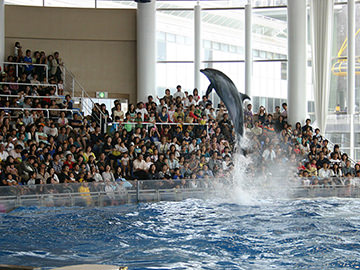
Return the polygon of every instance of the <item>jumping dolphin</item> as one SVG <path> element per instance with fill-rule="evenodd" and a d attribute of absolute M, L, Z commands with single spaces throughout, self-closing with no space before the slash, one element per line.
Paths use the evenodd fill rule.
<path fill-rule="evenodd" d="M 240 93 L 230 78 L 220 71 L 215 69 L 207 68 L 200 71 L 210 80 L 210 84 L 207 90 L 206 95 L 208 96 L 214 88 L 217 94 L 224 103 L 229 113 L 231 119 L 234 125 L 235 131 L 237 134 L 238 140 L 242 137 L 244 132 L 243 101 L 246 99 L 250 99 L 248 95 Z"/>

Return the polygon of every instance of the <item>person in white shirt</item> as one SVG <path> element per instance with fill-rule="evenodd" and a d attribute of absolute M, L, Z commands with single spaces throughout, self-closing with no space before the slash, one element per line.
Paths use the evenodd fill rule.
<path fill-rule="evenodd" d="M 179 164 L 179 162 L 175 159 L 175 155 L 176 154 L 172 153 L 171 152 L 170 157 L 168 161 L 169 168 L 171 173 L 173 173 L 175 169 L 180 167 Z"/>
<path fill-rule="evenodd" d="M 150 168 L 153 163 L 151 160 L 151 157 L 149 156 L 147 156 L 145 160 L 146 164 L 146 170 L 144 171 L 149 171 Z"/>
<path fill-rule="evenodd" d="M 199 148 L 197 144 L 197 140 L 195 139 L 194 138 L 189 146 L 189 153 L 191 153 L 198 150 Z"/>
<path fill-rule="evenodd" d="M 266 148 L 263 153 L 262 156 L 265 161 L 269 161 L 267 160 L 273 161 L 276 157 L 275 151 L 273 149 L 273 145 L 271 144 L 270 143 L 269 148 Z"/>
<path fill-rule="evenodd" d="M 143 122 L 144 120 L 146 115 L 147 117 L 148 113 L 148 112 L 146 108 L 144 108 L 144 103 L 142 102 L 140 102 L 136 105 L 138 105 L 138 107 L 135 111 L 137 112 L 135 113 L 141 113 L 141 116 Z"/>
<path fill-rule="evenodd" d="M 110 181 L 114 182 L 115 180 L 114 175 L 111 169 L 110 165 L 106 165 L 106 169 L 105 170 L 102 174 L 103 181 L 105 182 Z"/>
<path fill-rule="evenodd" d="M 133 174 L 136 179 L 143 180 L 144 180 L 148 178 L 147 170 L 146 172 L 148 166 L 144 159 L 142 154 L 139 154 L 137 158 L 133 162 Z"/>
<path fill-rule="evenodd" d="M 181 86 L 179 85 L 176 87 L 177 91 L 177 92 L 173 94 L 173 98 L 176 99 L 178 97 L 180 97 L 182 101 L 185 97 L 185 95 L 181 90 Z"/>
<path fill-rule="evenodd" d="M 38 74 L 35 73 L 32 80 L 30 80 L 31 84 L 40 84 L 40 81 L 38 79 Z"/>
<path fill-rule="evenodd" d="M 338 163 L 334 163 L 332 168 L 331 171 L 331 176 L 334 177 L 341 177 L 343 176 L 342 171 L 339 167 L 339 164 Z"/>
<path fill-rule="evenodd" d="M 184 101 L 184 107 L 187 108 L 188 108 L 192 105 L 196 105 L 196 101 L 194 100 L 192 95 L 189 95 L 188 98 L 187 97 Z"/>
<path fill-rule="evenodd" d="M 170 147 L 165 136 L 163 136 L 162 138 L 161 136 L 161 141 L 158 145 L 158 149 L 159 153 L 166 153 L 169 149 Z"/>
<path fill-rule="evenodd" d="M 9 155 L 9 153 L 5 150 L 5 146 L 4 144 L 0 144 L 0 159 L 1 161 L 5 161 Z"/>
<path fill-rule="evenodd" d="M 21 160 L 21 152 L 23 148 L 21 145 L 16 145 L 14 149 L 10 151 L 10 156 L 11 156 L 15 159 Z"/>
<path fill-rule="evenodd" d="M 331 177 L 331 170 L 329 169 L 329 165 L 326 161 L 323 165 L 323 169 L 322 167 L 318 172 L 318 176 L 321 178 L 327 178 Z"/>

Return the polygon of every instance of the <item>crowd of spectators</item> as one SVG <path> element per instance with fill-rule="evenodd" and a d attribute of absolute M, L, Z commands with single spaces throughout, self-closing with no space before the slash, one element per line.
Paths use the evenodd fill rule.
<path fill-rule="evenodd" d="M 43 51 L 36 51 L 32 52 L 29 48 L 24 53 L 19 42 L 16 42 L 14 48 L 14 54 L 9 56 L 1 71 L 1 75 L 0 78 L 2 83 L 6 83 L 8 84 L 2 85 L 0 94 L 7 95 L 45 96 L 64 95 L 63 75 L 62 69 L 63 63 L 58 52 L 48 55 Z"/>
<path fill-rule="evenodd" d="M 49 64 L 49 79 L 51 83 L 62 84 L 59 54 L 55 53 L 53 58 L 42 52 L 35 52 L 32 59 L 29 49 L 23 56 L 20 44 L 16 44 L 14 54 L 7 59 L 11 62 L 22 62 L 27 63 L 16 78 L 12 64 L 6 65 L 0 81 L 9 83 L 0 85 L 0 94 L 19 95 L 15 98 L 1 98 L 1 106 L 22 108 L 22 110 L 2 110 L 0 114 L 0 186 L 88 182 L 108 182 L 132 180 L 164 180 L 167 186 L 174 187 L 174 180 L 187 179 L 224 179 L 230 177 L 234 169 L 235 135 L 225 106 L 221 102 L 216 108 L 207 96 L 200 97 L 197 88 L 190 93 L 183 91 L 179 84 L 173 94 L 166 88 L 164 97 L 155 97 L 149 96 L 147 101 L 129 105 L 128 112 L 123 112 L 120 101 L 115 101 L 114 107 L 108 110 L 104 104 L 94 107 L 93 114 L 87 117 L 65 110 L 73 108 L 73 101 L 69 95 L 57 100 L 54 87 L 37 88 L 34 82 L 45 82 L 44 69 L 30 65 L 35 62 Z M 250 144 L 243 151 L 252 161 L 246 169 L 248 175 L 265 179 L 270 176 L 282 176 L 297 175 L 304 185 L 348 184 L 352 177 L 360 176 L 360 164 L 353 166 L 345 153 L 341 153 L 338 144 L 329 150 L 328 140 L 322 138 L 319 128 L 314 130 L 309 119 L 302 126 L 300 122 L 293 126 L 287 123 L 287 103 L 277 106 L 273 113 L 267 113 L 266 108 L 261 105 L 257 113 L 252 112 L 252 103 L 248 103 L 244 112 L 246 136 Z M 102 128 L 95 120 L 100 114 L 99 109 L 112 126 Z M 11 85 L 15 82 L 28 82 L 34 84 L 24 87 Z M 47 112 L 46 108 L 56 108 L 64 110 Z M 36 99 L 28 96 L 43 96 Z"/>

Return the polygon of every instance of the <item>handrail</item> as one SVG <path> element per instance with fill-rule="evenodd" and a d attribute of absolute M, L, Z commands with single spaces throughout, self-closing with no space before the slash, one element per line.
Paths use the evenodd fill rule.
<path fill-rule="evenodd" d="M 31 98 L 39 98 L 56 99 L 64 99 L 64 96 L 39 96 L 23 95 L 8 95 L 0 94 L 0 97 L 14 98 L 18 97 Z"/>
<path fill-rule="evenodd" d="M 26 66 L 30 65 L 35 66 L 44 66 L 46 70 L 46 79 L 48 82 L 48 70 L 49 68 L 47 64 L 38 64 L 34 63 L 30 64 L 26 63 L 8 62 L 0 62 L 0 64 L 12 65 L 16 65 L 16 75 L 18 78 L 18 66 Z"/>
<path fill-rule="evenodd" d="M 78 112 L 81 110 L 77 109 L 61 109 L 43 108 L 28 108 L 10 107 L 0 107 L 0 110 L 11 110 L 24 111 L 28 110 L 29 111 L 47 111 L 48 114 L 50 110 L 51 111 L 55 111 L 66 112 L 78 113 L 83 119 L 83 115 L 80 113 Z"/>
<path fill-rule="evenodd" d="M 0 82 L 0 85 L 17 85 L 32 86 L 36 86 L 55 87 L 56 89 L 56 93 L 58 93 L 58 88 L 57 84 L 43 84 L 39 83 L 41 84 L 35 83 L 26 83 L 10 82 Z"/>
<path fill-rule="evenodd" d="M 104 127 L 107 127 L 107 119 L 106 115 L 102 112 L 99 106 L 94 102 L 92 97 L 86 92 L 84 88 L 78 80 L 76 79 L 74 74 L 68 69 L 67 69 L 65 65 L 62 66 L 62 67 L 66 75 L 66 72 L 70 74 L 72 81 L 72 95 L 74 98 L 75 94 L 75 84 L 79 87 L 81 91 L 81 98 L 80 96 L 81 103 L 82 112 L 83 110 L 84 98 L 88 98 L 91 102 L 93 106 L 94 109 L 95 107 L 98 111 L 100 115 L 99 119 L 99 123 L 101 128 L 102 129 L 103 124 L 102 122 L 104 119 Z M 101 132 L 105 132 L 103 131 L 105 130 L 101 130 Z M 64 83 L 65 85 L 65 80 Z"/>
<path fill-rule="evenodd" d="M 152 125 L 183 125 L 194 126 L 192 125 L 201 126 L 207 126 L 210 124 L 208 123 L 204 124 L 198 123 L 175 123 L 171 122 L 167 123 L 159 122 L 145 122 L 147 121 L 139 122 L 129 122 L 123 121 L 117 122 L 113 121 L 112 123 L 108 123 L 108 125 L 117 124 L 115 123 L 123 125 L 128 124 L 132 124 L 137 125 L 135 124 Z"/>
<path fill-rule="evenodd" d="M 79 112 L 79 109 L 60 109 L 44 108 L 27 108 L 11 107 L 0 107 L 0 110 L 21 110 L 38 111 L 46 110 L 51 111 L 68 111 Z"/>
<path fill-rule="evenodd" d="M 38 64 L 34 63 L 30 64 L 26 63 L 10 62 L 0 62 L 0 63 L 4 64 L 13 65 L 26 65 L 41 66 L 48 67 L 47 64 Z"/>
<path fill-rule="evenodd" d="M 324 136 L 326 135 L 321 135 L 323 138 L 324 141 L 326 139 L 328 141 L 328 145 L 333 148 L 334 148 L 335 144 L 336 143 L 334 143 L 326 137 Z M 353 159 L 353 158 L 349 156 L 346 152 L 342 151 L 340 152 L 341 154 L 346 153 L 348 156 L 348 160 L 350 160 L 353 167 L 357 162 Z"/>

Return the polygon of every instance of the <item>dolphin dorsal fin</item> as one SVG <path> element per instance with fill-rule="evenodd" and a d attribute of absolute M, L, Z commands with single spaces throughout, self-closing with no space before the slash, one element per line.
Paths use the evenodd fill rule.
<path fill-rule="evenodd" d="M 213 88 L 213 85 L 210 83 L 208 87 L 206 93 L 207 98 L 211 92 Z"/>
<path fill-rule="evenodd" d="M 242 102 L 247 99 L 250 100 L 252 99 L 246 94 L 243 94 L 239 92 L 240 98 L 240 99 Z"/>

